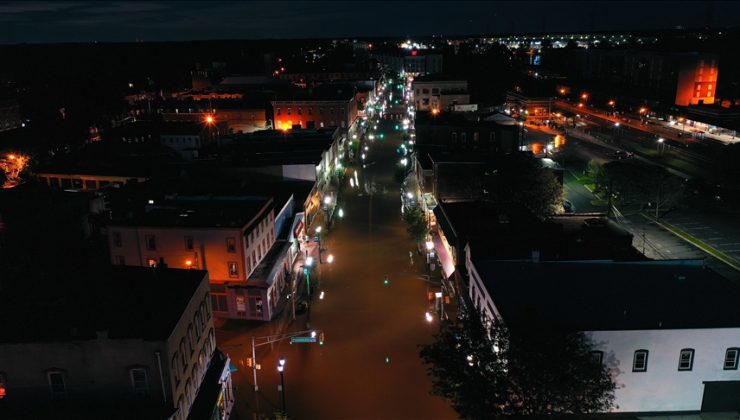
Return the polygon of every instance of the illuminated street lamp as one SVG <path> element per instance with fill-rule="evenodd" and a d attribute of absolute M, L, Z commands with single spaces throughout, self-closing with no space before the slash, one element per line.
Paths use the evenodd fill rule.
<path fill-rule="evenodd" d="M 433 321 L 433 317 L 431 313 L 427 312 L 425 314 L 425 318 L 428 323 L 431 323 Z"/>
<path fill-rule="evenodd" d="M 331 253 L 327 258 L 327 262 L 330 264 L 333 263 L 334 259 L 334 257 Z"/>
<path fill-rule="evenodd" d="M 584 92 L 583 94 L 582 92 L 581 99 L 586 100 L 587 100 L 589 96 L 588 93 Z"/>
<path fill-rule="evenodd" d="M 286 413 L 285 393 L 284 378 L 284 371 L 286 362 L 285 358 L 281 356 L 279 360 L 277 368 L 280 375 L 281 380 L 281 384 L 278 390 L 281 392 L 282 410 L 283 415 L 287 414 Z"/>

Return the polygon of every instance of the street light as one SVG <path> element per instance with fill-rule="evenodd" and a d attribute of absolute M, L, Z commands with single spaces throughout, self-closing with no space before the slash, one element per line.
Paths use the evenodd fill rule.
<path fill-rule="evenodd" d="M 334 258 L 333 254 L 331 254 L 327 257 L 327 261 L 330 265 L 334 260 Z"/>
<path fill-rule="evenodd" d="M 277 369 L 280 374 L 281 382 L 279 389 L 281 393 L 282 407 L 282 411 L 283 415 L 287 414 L 286 411 L 285 395 L 284 376 L 284 370 L 286 361 L 285 358 L 281 356 L 278 363 Z"/>
<path fill-rule="evenodd" d="M 430 323 L 433 321 L 433 318 L 431 313 L 427 312 L 425 314 L 426 321 Z"/>

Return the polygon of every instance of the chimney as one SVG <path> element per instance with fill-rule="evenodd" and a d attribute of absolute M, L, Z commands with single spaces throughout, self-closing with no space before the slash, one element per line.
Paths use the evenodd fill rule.
<path fill-rule="evenodd" d="M 532 250 L 531 254 L 531 258 L 532 262 L 537 263 L 541 262 L 540 261 L 540 251 L 538 250 Z"/>

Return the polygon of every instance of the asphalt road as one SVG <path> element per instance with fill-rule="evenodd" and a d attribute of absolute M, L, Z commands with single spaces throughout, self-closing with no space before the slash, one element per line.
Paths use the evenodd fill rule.
<path fill-rule="evenodd" d="M 309 326 L 325 332 L 325 344 L 293 344 L 283 341 L 259 348 L 257 358 L 262 368 L 258 373 L 259 397 L 252 391 L 252 371 L 241 364 L 250 351 L 249 343 L 252 335 L 265 335 L 277 331 L 299 331 L 305 328 L 306 315 L 293 322 L 277 322 L 259 326 L 228 326 L 217 335 L 220 345 L 239 361 L 234 377 L 238 387 L 237 419 L 253 418 L 255 411 L 269 418 L 280 409 L 279 375 L 276 369 L 278 358 L 285 355 L 285 395 L 288 415 L 292 419 L 453 419 L 457 417 L 447 402 L 430 394 L 431 382 L 419 356 L 419 344 L 430 342 L 438 326 L 436 320 L 430 325 L 425 320 L 428 285 L 417 276 L 424 271 L 423 261 L 414 252 L 414 265 L 408 252 L 416 249 L 406 232 L 400 217 L 400 191 L 392 176 L 400 157 L 395 150 L 402 140 L 390 122 L 380 122 L 379 131 L 386 133 L 384 141 L 376 141 L 369 145 L 368 160 L 375 162 L 364 169 L 357 169 L 360 186 L 367 184 L 374 193 L 368 194 L 361 188 L 343 187 L 341 202 L 346 217 L 337 220 L 322 244 L 334 257 L 334 263 L 320 265 L 320 290 L 326 292 L 323 300 L 313 297 Z M 387 274 L 390 284 L 383 284 Z"/>

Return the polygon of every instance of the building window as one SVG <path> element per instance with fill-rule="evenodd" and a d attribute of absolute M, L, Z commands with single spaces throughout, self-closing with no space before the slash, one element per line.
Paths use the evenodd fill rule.
<path fill-rule="evenodd" d="M 229 277 L 238 277 L 238 266 L 237 262 L 228 262 L 228 269 Z"/>
<path fill-rule="evenodd" d="M 432 94 L 439 94 L 439 88 L 432 88 L 431 91 Z"/>
<path fill-rule="evenodd" d="M 195 349 L 195 342 L 194 335 L 193 326 L 191 323 L 188 327 L 187 331 L 188 347 L 189 350 L 191 355 L 192 355 Z"/>
<path fill-rule="evenodd" d="M 236 249 L 235 238 L 231 237 L 227 237 L 229 238 L 226 238 L 226 243 L 227 253 L 235 253 L 236 251 Z"/>
<path fill-rule="evenodd" d="M 146 370 L 143 368 L 135 368 L 130 370 L 130 376 L 133 390 L 135 394 L 140 395 L 147 395 L 149 392 L 149 388 L 147 374 Z"/>
<path fill-rule="evenodd" d="M 643 372 L 647 371 L 648 354 L 648 350 L 638 350 L 634 352 L 633 367 L 633 372 Z"/>
<path fill-rule="evenodd" d="M 211 300 L 213 311 L 224 312 L 228 312 L 227 302 L 227 298 L 226 294 L 211 294 Z"/>
<path fill-rule="evenodd" d="M 151 268 L 153 268 L 157 267 L 157 260 L 153 258 L 147 258 L 147 266 Z"/>
<path fill-rule="evenodd" d="M 313 115 L 312 109 L 310 106 L 308 109 L 307 107 L 308 115 Z"/>
<path fill-rule="evenodd" d="M 601 351 L 592 351 L 591 354 L 594 364 L 598 365 L 602 365 L 603 363 L 603 352 Z"/>
<path fill-rule="evenodd" d="M 423 88 L 422 91 L 423 94 L 429 94 L 429 89 L 425 88 Z"/>
<path fill-rule="evenodd" d="M 280 116 L 281 114 L 281 108 L 277 107 L 279 108 L 276 108 L 276 115 Z"/>
<path fill-rule="evenodd" d="M 452 132 L 451 135 L 451 140 L 453 143 L 453 144 L 457 141 L 458 135 L 456 132 Z"/>
<path fill-rule="evenodd" d="M 121 233 L 119 232 L 112 232 L 112 237 L 114 246 L 117 247 L 122 247 L 122 240 Z"/>
<path fill-rule="evenodd" d="M 186 370 L 188 364 L 188 360 L 186 357 L 185 338 L 183 337 L 180 342 L 179 350 L 180 354 L 180 360 L 183 374 Z"/>
<path fill-rule="evenodd" d="M 115 256 L 115 261 L 116 265 L 125 265 L 125 258 L 122 256 Z"/>
<path fill-rule="evenodd" d="M 729 348 L 726 350 L 726 354 L 724 362 L 724 370 L 736 370 L 738 367 L 738 357 L 740 349 L 736 348 Z"/>
<path fill-rule="evenodd" d="M 179 375 L 180 370 L 178 364 L 178 353 L 176 350 L 172 358 L 171 365 L 171 370 L 174 377 L 176 387 L 179 386 L 180 382 L 180 373 Z"/>
<path fill-rule="evenodd" d="M 146 249 L 149 250 L 156 250 L 156 239 L 154 235 L 145 235 L 145 239 Z"/>
<path fill-rule="evenodd" d="M 292 115 L 292 111 L 290 107 L 288 107 L 287 110 L 287 115 Z"/>
<path fill-rule="evenodd" d="M 463 144 L 467 144 L 467 134 L 466 132 L 462 132 L 461 135 L 461 143 Z"/>
<path fill-rule="evenodd" d="M 193 237 L 191 236 L 185 236 L 184 238 L 186 250 L 193 250 L 194 246 Z"/>
<path fill-rule="evenodd" d="M 298 115 L 302 115 L 302 108 L 300 107 L 297 108 L 297 113 Z"/>
<path fill-rule="evenodd" d="M 694 349 L 682 349 L 680 352 L 678 368 L 679 371 L 691 371 L 693 367 L 694 355 Z"/>
<path fill-rule="evenodd" d="M 47 373 L 47 377 L 50 390 L 52 397 L 58 398 L 59 397 L 63 397 L 66 393 L 66 387 L 64 373 L 59 371 L 51 371 Z"/>
<path fill-rule="evenodd" d="M 203 327 L 202 326 L 200 309 L 197 309 L 193 319 L 194 330 L 195 334 L 195 344 L 199 341 Z"/>

